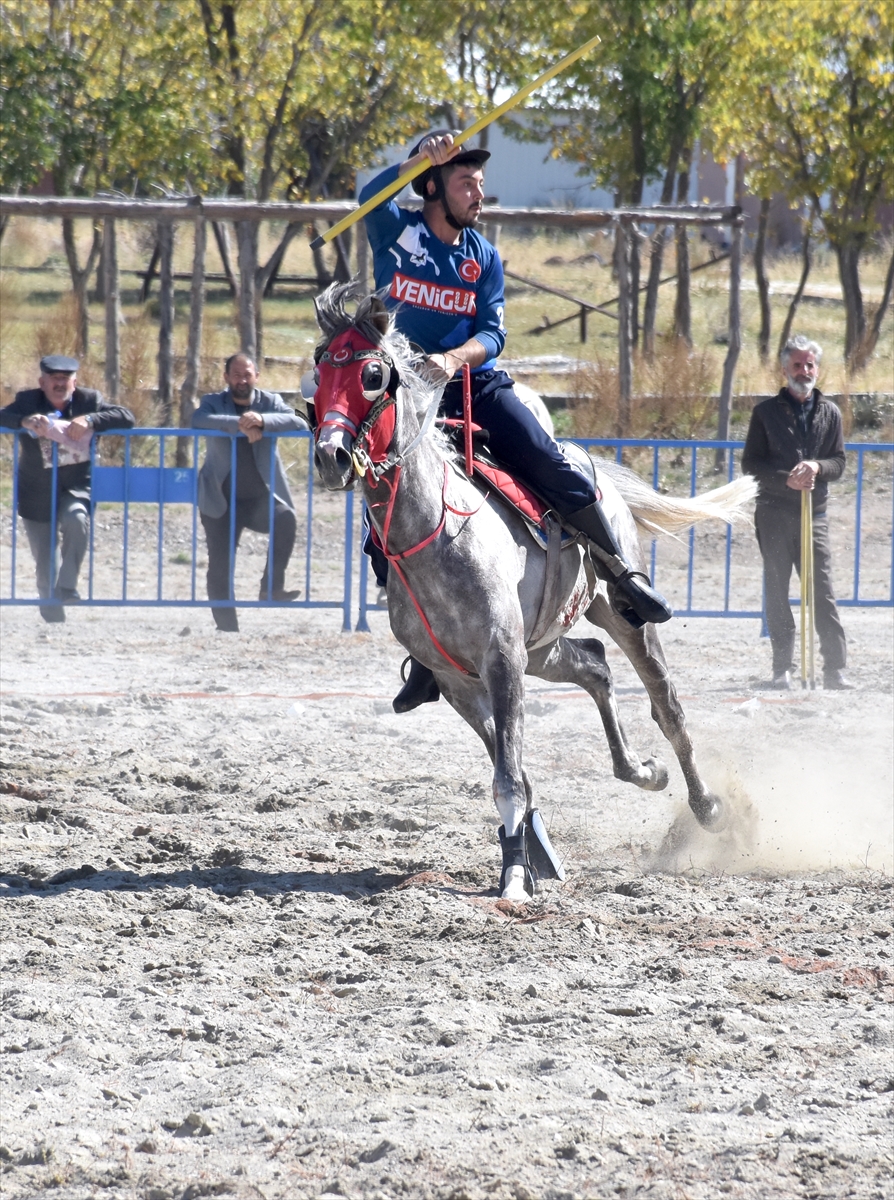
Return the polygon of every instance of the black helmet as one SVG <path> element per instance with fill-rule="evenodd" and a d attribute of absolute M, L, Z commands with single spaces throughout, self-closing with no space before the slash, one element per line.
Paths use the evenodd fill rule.
<path fill-rule="evenodd" d="M 424 199 L 428 199 L 427 184 L 429 180 L 434 180 L 436 189 L 435 198 L 441 198 L 440 167 L 430 167 L 410 182 L 412 189 Z M 475 147 L 464 148 L 447 165 L 452 165 L 471 163 L 481 167 L 491 156 L 490 151 Z M 443 136 L 449 134 L 455 137 L 460 131 L 452 129 L 438 129 L 426 133 L 411 150 L 408 157 L 412 157 L 420 152 L 421 146 L 428 138 Z"/>

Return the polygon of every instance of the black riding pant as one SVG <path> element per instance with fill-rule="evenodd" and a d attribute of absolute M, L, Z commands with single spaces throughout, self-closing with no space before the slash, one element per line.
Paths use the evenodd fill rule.
<path fill-rule="evenodd" d="M 789 600 L 789 588 L 793 567 L 800 577 L 801 555 L 801 508 L 758 504 L 755 511 L 755 529 L 764 564 L 766 619 L 772 646 L 774 674 L 792 669 L 796 627 Z M 846 638 L 839 616 L 832 588 L 828 516 L 824 513 L 813 517 L 815 604 L 815 623 L 825 670 L 841 669 L 846 666 Z"/>
<path fill-rule="evenodd" d="M 502 370 L 490 370 L 471 375 L 473 419 L 487 432 L 487 443 L 492 455 L 563 517 L 595 503 L 597 497 L 592 483 L 567 460 L 552 436 L 544 429 L 534 414 L 517 396 L 510 376 Z M 459 419 L 463 418 L 463 387 L 461 379 L 453 379 L 445 387 L 440 413 L 447 418 Z M 383 587 L 387 576 L 387 560 L 368 535 L 363 548 L 370 557 L 377 581 Z"/>
<path fill-rule="evenodd" d="M 201 514 L 208 549 L 207 593 L 210 600 L 231 599 L 230 522 L 229 508 L 220 518 Z M 296 520 L 294 512 L 277 501 L 274 506 L 273 539 L 272 588 L 278 590 L 284 587 L 285 573 L 294 545 L 296 533 Z M 260 533 L 269 533 L 269 495 L 260 498 L 236 501 L 234 549 L 238 545 L 243 530 L 247 528 Z M 235 609 L 212 606 L 212 614 L 218 628 L 227 631 L 238 631 L 238 621 Z M 266 561 L 260 587 L 266 591 L 268 587 L 268 571 Z"/>

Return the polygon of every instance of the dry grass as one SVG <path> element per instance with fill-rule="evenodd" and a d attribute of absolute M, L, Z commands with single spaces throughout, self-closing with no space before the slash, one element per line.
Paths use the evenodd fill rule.
<path fill-rule="evenodd" d="M 649 399 L 635 406 L 634 422 L 638 432 L 689 435 L 704 423 L 711 429 L 711 413 L 702 420 L 699 393 L 719 393 L 728 307 L 727 262 L 694 275 L 692 293 L 694 356 L 684 355 L 670 344 L 675 285 L 662 286 L 658 313 L 659 351 L 654 369 L 636 360 L 633 392 Z M 35 385 L 38 339 L 67 337 L 72 323 L 63 304 L 70 291 L 58 222 L 13 218 L 1 245 L 3 267 L 48 267 L 48 273 L 0 272 L 0 363 L 4 404 L 18 387 Z M 611 430 L 613 376 L 617 362 L 617 323 L 591 314 L 588 342 L 580 343 L 577 320 L 537 335 L 526 331 L 576 312 L 573 303 L 507 281 L 508 358 L 559 354 L 581 362 L 572 390 L 580 400 L 587 396 L 588 429 Z M 601 304 L 617 295 L 612 277 L 610 239 L 601 233 L 544 232 L 531 236 L 505 230 L 500 241 L 501 254 L 512 270 Z M 829 392 L 894 391 L 894 343 L 891 313 L 886 319 L 877 350 L 866 371 L 849 381 L 842 362 L 844 315 L 841 303 L 803 303 L 796 326 L 825 346 L 823 389 Z M 265 354 L 307 361 L 317 336 L 311 299 L 284 290 L 264 303 Z M 223 358 L 238 348 L 234 301 L 220 284 L 211 284 L 206 307 L 200 391 L 220 389 Z M 134 357 L 133 378 L 154 382 L 157 328 L 149 306 L 139 305 L 136 276 L 122 273 L 122 358 Z M 758 300 L 755 292 L 742 292 L 743 346 L 733 390 L 751 394 L 775 393 L 780 383 L 775 365 L 761 365 L 757 352 Z M 151 250 L 153 232 L 149 226 L 123 223 L 118 237 L 121 271 L 145 269 Z M 860 264 L 868 308 L 881 288 L 887 263 L 884 246 Z M 271 363 L 263 373 L 262 384 L 275 389 L 297 390 L 303 367 Z M 90 304 L 90 351 L 86 360 L 101 370 L 103 358 L 103 314 L 100 305 Z M 283 270 L 288 273 L 311 275 L 312 261 L 305 239 L 293 240 Z M 177 283 L 176 355 L 185 353 L 189 285 Z M 834 257 L 820 248 L 809 284 L 838 284 Z M 797 281 L 800 263 L 794 254 L 770 262 L 771 282 Z M 191 270 L 192 238 L 185 228 L 177 239 L 174 268 L 181 273 Z M 778 294 L 772 300 L 774 346 L 787 311 L 788 299 Z M 694 236 L 690 253 L 694 264 L 710 258 L 710 245 Z M 265 258 L 275 246 L 276 230 L 268 226 L 262 232 L 262 254 Z M 218 273 L 221 267 L 213 237 L 209 239 L 207 270 Z M 77 223 L 82 262 L 89 242 L 89 222 Z M 565 390 L 565 380 L 542 379 L 549 391 Z M 673 253 L 667 252 L 663 274 L 673 273 Z M 743 272 L 746 281 L 753 280 L 753 266 L 747 257 Z"/>

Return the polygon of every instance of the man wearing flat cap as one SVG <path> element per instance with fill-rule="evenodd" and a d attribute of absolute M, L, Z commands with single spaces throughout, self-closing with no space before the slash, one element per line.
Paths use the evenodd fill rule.
<path fill-rule="evenodd" d="M 77 589 L 78 577 L 88 543 L 91 476 L 90 443 L 94 434 L 134 427 L 134 417 L 127 408 L 106 403 L 98 390 L 77 387 L 78 360 L 62 355 L 48 355 L 40 360 L 39 387 L 18 392 L 12 404 L 0 410 L 0 427 L 27 430 L 31 436 L 20 439 L 18 482 L 18 507 L 35 561 L 38 595 L 51 602 L 39 608 L 45 622 L 65 621 L 64 605 L 75 603 L 80 599 Z M 51 530 L 54 444 L 56 448 L 56 517 L 62 552 L 56 556 L 58 568 L 55 579 L 50 577 L 55 531 Z"/>

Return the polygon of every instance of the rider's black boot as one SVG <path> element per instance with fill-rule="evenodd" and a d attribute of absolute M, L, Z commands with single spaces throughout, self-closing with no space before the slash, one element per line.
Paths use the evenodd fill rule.
<path fill-rule="evenodd" d="M 670 620 L 673 614 L 665 598 L 652 588 L 650 580 L 646 574 L 631 567 L 624 558 L 619 545 L 598 501 L 586 507 L 563 516 L 564 523 L 585 535 L 594 546 L 598 557 L 613 578 L 613 584 L 610 588 L 610 597 L 613 609 L 635 628 L 641 628 L 646 622 L 659 623 Z"/>
<path fill-rule="evenodd" d="M 432 671 L 411 657 L 407 657 L 401 668 L 402 679 L 404 667 L 408 661 L 410 665 L 409 675 L 406 679 L 403 687 L 393 701 L 393 708 L 396 713 L 408 712 L 424 703 L 437 702 L 440 697 L 440 691 Z"/>

